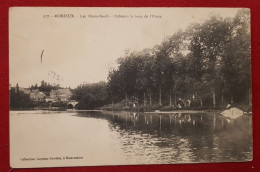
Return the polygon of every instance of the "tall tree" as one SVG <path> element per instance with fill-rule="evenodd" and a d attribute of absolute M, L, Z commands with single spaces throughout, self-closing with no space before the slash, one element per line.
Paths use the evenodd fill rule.
<path fill-rule="evenodd" d="M 230 22 L 229 20 L 225 20 L 218 16 L 212 16 L 211 18 L 200 25 L 197 29 L 198 29 L 191 43 L 196 43 L 192 47 L 193 55 L 197 56 L 201 54 L 203 58 L 202 61 L 205 72 L 202 78 L 207 86 L 212 95 L 212 105 L 216 108 L 216 91 L 217 91 L 220 79 L 220 72 L 219 67 L 221 64 L 222 58 L 224 57 L 225 53 L 224 49 L 229 40 L 231 31 Z M 201 45 L 197 46 L 197 41 Z"/>

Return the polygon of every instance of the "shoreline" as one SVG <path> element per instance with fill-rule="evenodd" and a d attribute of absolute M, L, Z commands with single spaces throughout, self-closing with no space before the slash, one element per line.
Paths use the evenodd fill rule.
<path fill-rule="evenodd" d="M 221 112 L 223 112 L 223 110 L 216 110 L 212 109 L 202 110 L 184 110 L 186 109 L 180 110 L 176 110 L 162 111 L 158 110 L 152 111 L 141 111 L 123 110 L 125 109 L 117 110 L 119 109 L 113 110 L 100 109 L 96 109 L 90 110 L 91 109 L 86 110 L 70 109 L 53 109 L 41 108 L 38 108 L 34 109 L 9 109 L 9 111 L 31 111 L 35 110 L 48 111 L 56 111 L 73 112 L 111 112 L 131 112 L 136 113 L 153 114 L 202 114 L 217 115 L 221 115 Z M 243 115 L 252 115 L 252 112 L 243 112 Z"/>
<path fill-rule="evenodd" d="M 178 110 L 174 111 L 160 111 L 146 112 L 142 112 L 145 113 L 207 113 L 207 112 L 203 110 L 204 111 L 200 110 Z"/>
<path fill-rule="evenodd" d="M 180 110 L 162 111 L 140 111 L 124 110 L 125 109 L 119 110 L 107 110 L 99 109 L 87 110 L 69 109 L 50 109 L 42 108 L 38 108 L 36 109 L 9 109 L 9 111 L 32 111 L 36 110 L 45 111 L 59 111 L 76 112 L 106 112 L 104 111 L 113 112 L 130 112 L 137 113 L 154 114 L 167 114 L 174 113 L 172 114 L 183 113 L 195 114 L 200 113 L 214 113 L 216 114 L 222 112 L 219 110 L 185 110 Z"/>

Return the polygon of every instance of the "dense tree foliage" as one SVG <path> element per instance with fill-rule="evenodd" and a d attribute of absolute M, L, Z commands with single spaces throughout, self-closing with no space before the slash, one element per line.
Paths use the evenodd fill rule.
<path fill-rule="evenodd" d="M 9 92 L 10 92 L 10 109 L 16 109 L 29 108 L 31 105 L 30 97 L 29 95 L 24 93 L 19 90 L 19 86 L 17 83 L 16 87 L 12 87 Z"/>
<path fill-rule="evenodd" d="M 119 101 L 133 97 L 138 100 L 139 104 L 148 105 L 146 104 L 171 105 L 176 104 L 177 99 L 190 100 L 195 97 L 201 106 L 208 106 L 213 107 L 222 106 L 228 103 L 248 104 L 251 105 L 251 68 L 250 21 L 250 15 L 248 10 L 240 10 L 234 18 L 224 18 L 217 16 L 213 16 L 202 23 L 195 23 L 190 26 L 184 31 L 180 31 L 169 37 L 165 38 L 161 44 L 149 49 L 138 52 L 131 52 L 126 54 L 118 59 L 118 68 L 110 71 L 108 78 L 108 96 L 113 101 Z"/>
<path fill-rule="evenodd" d="M 41 85 L 39 87 L 37 84 L 33 85 L 29 88 L 31 90 L 40 89 L 38 90 L 44 93 L 45 93 L 48 97 L 51 91 L 52 90 L 56 90 L 62 87 L 59 86 L 61 85 L 55 84 L 51 84 L 47 82 L 46 83 L 43 79 L 43 81 L 41 81 Z"/>
<path fill-rule="evenodd" d="M 83 84 L 79 86 L 73 90 L 73 95 L 71 99 L 76 100 L 79 102 L 78 107 L 80 109 L 93 109 L 104 105 L 108 103 L 107 90 L 107 86 L 105 82 L 98 82 L 100 83 L 87 84 Z"/>

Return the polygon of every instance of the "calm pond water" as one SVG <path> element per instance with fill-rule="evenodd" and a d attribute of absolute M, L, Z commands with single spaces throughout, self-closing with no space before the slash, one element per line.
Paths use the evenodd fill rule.
<path fill-rule="evenodd" d="M 112 112 L 60 111 L 10 111 L 10 144 L 11 164 L 21 167 L 30 166 L 44 166 L 107 165 L 138 164 L 158 164 L 181 163 L 220 162 L 229 162 L 248 161 L 252 160 L 252 118 L 245 115 L 235 120 L 228 120 L 224 117 L 220 115 L 200 114 L 166 114 L 122 112 Z M 47 157 L 65 157 L 63 160 L 40 160 Z M 65 156 L 76 157 L 84 157 L 81 159 L 67 160 Z M 28 161 L 23 160 L 23 158 L 36 158 L 36 160 Z"/>

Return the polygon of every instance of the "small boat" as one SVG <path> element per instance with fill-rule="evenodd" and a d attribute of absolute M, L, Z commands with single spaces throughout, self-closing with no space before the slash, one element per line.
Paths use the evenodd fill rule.
<path fill-rule="evenodd" d="M 222 112 L 221 111 L 221 115 L 222 115 L 228 118 L 235 119 L 243 115 L 243 111 L 239 109 L 234 107 L 235 108 L 232 108 L 225 110 Z"/>

